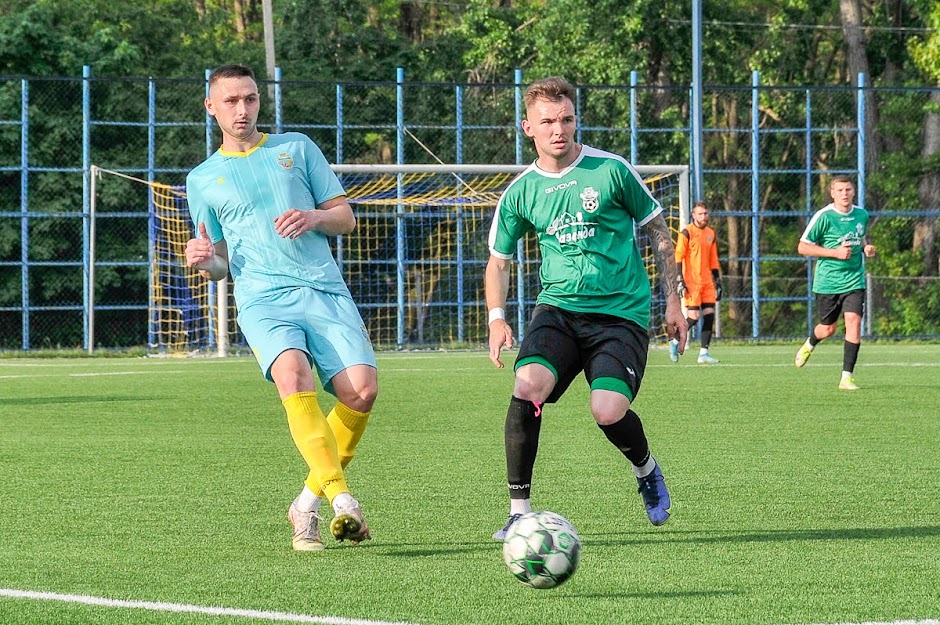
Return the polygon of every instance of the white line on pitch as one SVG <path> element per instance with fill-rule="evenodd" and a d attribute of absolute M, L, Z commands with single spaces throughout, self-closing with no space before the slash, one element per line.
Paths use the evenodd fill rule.
<path fill-rule="evenodd" d="M 22 374 L 0 375 L 0 379 L 29 379 L 59 377 L 100 377 L 130 375 L 153 375 L 154 371 L 116 371 L 114 372 L 98 372 L 76 373 L 50 374 Z M 179 370 L 164 370 L 159 372 L 160 374 L 179 373 L 188 373 L 190 372 Z"/>
<path fill-rule="evenodd" d="M 383 621 L 364 619 L 354 619 L 326 616 L 315 616 L 291 613 L 201 606 L 175 603 L 120 600 L 85 595 L 63 594 L 48 592 L 27 591 L 12 589 L 0 589 L 0 597 L 84 604 L 101 607 L 140 609 L 161 612 L 204 614 L 214 616 L 227 616 L 296 623 L 312 623 L 328 625 L 417 625 L 412 623 Z"/>
<path fill-rule="evenodd" d="M 850 623 L 846 622 L 840 623 L 816 624 L 817 625 L 940 625 L 940 620 L 934 619 L 926 619 L 924 620 L 907 620 L 885 621 L 870 621 L 854 623 Z"/>

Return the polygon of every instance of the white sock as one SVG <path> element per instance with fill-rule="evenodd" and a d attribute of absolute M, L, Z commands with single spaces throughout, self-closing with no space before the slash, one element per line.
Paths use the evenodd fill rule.
<path fill-rule="evenodd" d="M 700 356 L 703 355 L 707 355 L 708 353 L 708 349 L 703 347 L 701 348 L 700 349 Z"/>
<path fill-rule="evenodd" d="M 852 377 L 853 375 L 853 373 L 852 372 L 844 371 L 842 373 L 842 377 L 843 379 Z"/>
<path fill-rule="evenodd" d="M 349 492 L 344 492 L 335 496 L 332 502 L 332 506 L 336 514 L 343 513 L 349 509 L 358 507 L 358 503 Z"/>
<path fill-rule="evenodd" d="M 530 499 L 510 499 L 510 515 L 517 514 L 525 514 L 532 511 Z"/>
<path fill-rule="evenodd" d="M 638 478 L 642 478 L 648 476 L 654 470 L 656 466 L 656 462 L 654 458 L 650 456 L 646 463 L 640 466 L 633 466 L 634 475 Z"/>
<path fill-rule="evenodd" d="M 670 342 L 674 345 L 678 345 L 678 339 L 673 338 Z"/>
<path fill-rule="evenodd" d="M 299 511 L 306 512 L 318 512 L 322 498 L 319 497 L 305 485 L 302 491 L 293 502 Z"/>

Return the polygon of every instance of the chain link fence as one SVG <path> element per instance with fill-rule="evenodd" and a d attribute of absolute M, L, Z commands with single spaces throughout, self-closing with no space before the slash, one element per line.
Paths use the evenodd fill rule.
<path fill-rule="evenodd" d="M 811 263 L 796 254 L 797 241 L 813 211 L 828 203 L 828 176 L 841 172 L 857 177 L 872 219 L 871 238 L 882 252 L 868 266 L 872 279 L 869 333 L 875 337 L 940 337 L 940 317 L 936 230 L 940 207 L 929 197 L 937 160 L 925 148 L 925 135 L 940 113 L 939 89 L 753 86 L 704 88 L 702 188 L 719 238 L 726 297 L 721 306 L 720 335 L 727 338 L 793 338 L 805 336 L 812 324 Z M 203 108 L 205 76 L 189 80 L 96 78 L 87 72 L 83 77 L 47 78 L 0 77 L 0 349 L 89 348 L 88 315 L 95 317 L 94 347 L 127 347 L 147 344 L 151 206 L 147 186 L 115 179 L 97 191 L 94 225 L 89 215 L 91 164 L 149 180 L 180 186 L 187 172 L 215 149 L 221 137 Z M 402 76 L 388 83 L 327 83 L 304 81 L 260 81 L 263 103 L 259 124 L 264 131 L 301 131 L 311 136 L 335 163 L 456 163 L 517 164 L 531 161 L 536 154 L 518 127 L 523 114 L 521 73 L 514 84 L 408 84 Z M 645 164 L 690 164 L 690 90 L 687 86 L 607 85 L 578 87 L 579 140 Z M 860 97 L 880 113 L 859 129 Z M 89 275 L 95 275 L 94 302 L 90 301 Z M 866 155 L 866 166 L 859 172 L 860 152 Z"/>

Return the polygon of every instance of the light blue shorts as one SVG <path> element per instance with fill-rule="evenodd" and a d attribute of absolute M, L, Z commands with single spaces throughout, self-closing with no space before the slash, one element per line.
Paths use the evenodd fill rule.
<path fill-rule="evenodd" d="M 238 325 L 255 355 L 266 379 L 272 381 L 271 368 L 278 355 L 289 349 L 298 349 L 306 353 L 311 365 L 315 367 L 323 388 L 334 394 L 331 380 L 336 374 L 353 365 L 376 366 L 374 351 L 367 331 L 352 298 L 347 294 L 329 293 L 306 287 L 285 290 L 252 300 L 238 311 Z"/>

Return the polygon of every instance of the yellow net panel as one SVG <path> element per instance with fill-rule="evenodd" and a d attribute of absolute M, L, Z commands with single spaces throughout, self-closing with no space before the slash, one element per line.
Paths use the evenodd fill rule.
<path fill-rule="evenodd" d="M 496 203 L 515 173 L 460 174 L 437 172 L 412 173 L 345 173 L 340 176 L 359 223 L 353 234 L 335 239 L 334 253 L 377 349 L 482 346 L 487 341 L 487 315 L 483 290 L 484 270 L 489 254 L 486 240 Z M 182 190 L 153 184 L 155 227 L 151 238 L 154 248 L 151 292 L 152 348 L 173 352 L 215 349 L 215 311 L 209 284 L 185 266 L 183 250 L 193 231 Z M 538 292 L 539 255 L 534 237 L 523 240 L 520 262 L 514 263 L 507 315 L 510 320 L 516 320 L 521 298 L 524 318 L 528 317 Z M 657 174 L 645 180 L 665 210 L 671 229 L 679 229 L 680 199 L 679 174 Z M 654 294 L 651 336 L 662 336 L 664 307 L 648 241 L 641 230 L 638 238 L 653 281 Z M 230 345 L 244 344 L 233 321 L 229 323 Z M 229 301 L 229 320 L 235 320 L 234 303 Z"/>

